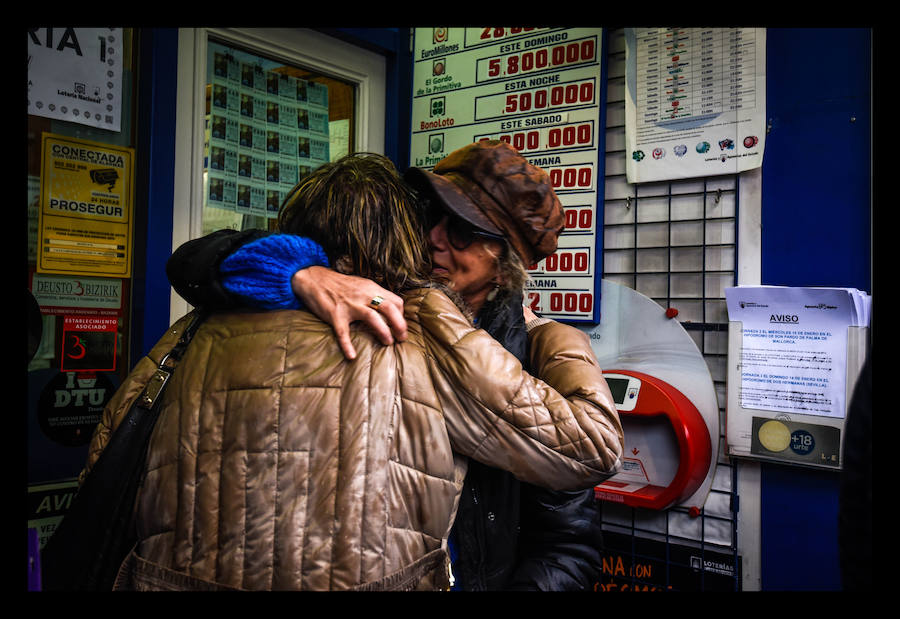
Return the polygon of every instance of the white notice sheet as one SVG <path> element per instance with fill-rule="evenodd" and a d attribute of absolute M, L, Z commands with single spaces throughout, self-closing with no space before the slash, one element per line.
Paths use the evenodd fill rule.
<path fill-rule="evenodd" d="M 835 288 L 804 288 L 759 286 L 730 288 L 725 290 L 729 320 L 742 322 L 740 405 L 745 408 L 841 418 L 845 416 L 845 394 L 848 327 L 858 325 L 855 291 Z"/>
<path fill-rule="evenodd" d="M 629 184 L 741 172 L 761 166 L 765 144 L 765 66 L 765 28 L 626 28 L 626 173 Z"/>

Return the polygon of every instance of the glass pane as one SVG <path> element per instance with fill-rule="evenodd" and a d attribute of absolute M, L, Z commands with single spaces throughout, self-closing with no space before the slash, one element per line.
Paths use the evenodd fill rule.
<path fill-rule="evenodd" d="M 665 299 L 669 295 L 668 286 L 667 274 L 638 274 L 636 277 L 636 284 L 635 289 L 642 294 L 653 299 Z"/>
<path fill-rule="evenodd" d="M 614 226 L 606 225 L 603 230 L 604 236 L 604 249 L 615 249 L 630 248 L 634 247 L 634 226 Z"/>
<path fill-rule="evenodd" d="M 255 228 L 274 229 L 279 207 L 291 190 L 301 179 L 319 166 L 349 153 L 355 128 L 355 85 L 243 50 L 233 45 L 210 40 L 207 47 L 207 87 L 204 198 L 202 217 L 202 235 L 224 228 L 240 230 Z"/>
<path fill-rule="evenodd" d="M 651 249 L 637 249 L 637 259 L 636 270 L 639 272 L 665 272 L 669 269 L 668 248 L 655 248 Z"/>
<path fill-rule="evenodd" d="M 701 282 L 701 274 L 697 273 L 672 273 L 670 276 L 670 283 L 671 287 L 670 296 L 677 298 L 702 298 L 703 294 Z M 681 317 L 682 320 L 688 320 L 687 318 Z"/>
<path fill-rule="evenodd" d="M 683 323 L 687 322 L 694 323 L 703 323 L 702 305 L 702 301 L 697 299 L 678 298 L 675 281 L 671 285 L 675 293 L 672 295 L 671 306 L 678 310 L 677 320 Z"/>
<path fill-rule="evenodd" d="M 92 126 L 76 120 L 28 114 L 26 134 L 27 166 L 27 263 L 30 292 L 35 296 L 41 311 L 40 343 L 28 362 L 28 370 L 53 372 L 62 369 L 62 342 L 66 316 L 85 316 L 111 318 L 115 321 L 115 335 L 106 334 L 112 341 L 104 342 L 104 350 L 114 350 L 113 358 L 102 363 L 108 371 L 95 373 L 102 377 L 109 376 L 116 385 L 129 371 L 129 339 L 131 311 L 130 277 L 115 277 L 74 269 L 67 274 L 37 272 L 39 213 L 41 207 L 41 186 L 44 155 L 42 141 L 45 134 L 92 144 L 104 152 L 116 147 L 134 148 L 136 144 L 133 115 L 136 81 L 134 77 L 136 64 L 136 32 L 128 27 L 109 34 L 102 29 L 62 29 L 42 28 L 36 30 L 33 42 L 47 45 L 48 39 L 54 42 L 53 47 L 73 51 L 77 43 L 79 49 L 97 40 L 103 40 L 102 48 L 109 61 L 97 76 L 83 74 L 80 78 L 90 77 L 101 81 L 116 79 L 121 83 L 120 97 L 106 107 L 119 115 L 119 131 Z M 80 246 L 70 242 L 73 263 L 81 253 L 103 254 L 106 248 L 99 242 L 95 247 L 79 238 Z M 106 198 L 101 188 L 85 178 L 72 182 L 78 184 L 64 189 L 75 193 L 83 191 Z M 62 91 L 65 77 L 49 75 L 37 70 L 29 77 L 36 82 L 58 80 Z M 65 230 L 65 234 L 85 234 L 82 229 L 90 225 L 73 218 Z M 141 201 L 132 200 L 130 217 L 135 218 Z M 131 246 L 132 262 L 140 258 L 134 255 L 134 232 L 127 241 Z M 88 84 L 71 84 L 73 91 Z M 122 57 L 113 58 L 114 51 Z M 97 291 L 96 299 L 90 295 Z"/>
<path fill-rule="evenodd" d="M 669 220 L 669 200 L 667 196 L 656 196 L 658 197 L 641 198 L 638 202 L 638 212 L 637 217 L 639 222 L 664 222 Z"/>
<path fill-rule="evenodd" d="M 27 526 L 37 531 L 40 548 L 63 517 L 77 488 L 76 478 L 84 465 L 90 439 L 105 407 L 130 369 L 132 320 L 132 284 L 144 255 L 139 239 L 143 231 L 124 227 L 146 215 L 146 202 L 134 190 L 142 153 L 130 151 L 137 148 L 137 73 L 141 31 L 127 28 L 45 28 L 28 29 L 28 104 L 26 138 L 28 314 L 28 356 L 25 405 L 28 497 Z M 80 206 L 61 213 L 63 203 Z"/>
<path fill-rule="evenodd" d="M 676 247 L 671 249 L 670 255 L 671 257 L 671 269 L 674 271 L 698 271 L 702 270 L 703 264 L 702 265 L 703 249 L 700 247 Z"/>
<path fill-rule="evenodd" d="M 642 224 L 638 226 L 636 243 L 637 247 L 663 247 L 668 245 L 668 235 L 669 233 L 668 224 L 664 223 L 657 223 L 655 224 Z"/>
<path fill-rule="evenodd" d="M 604 250 L 604 273 L 608 274 L 615 273 L 630 273 L 635 272 L 634 251 L 630 249 L 623 250 Z"/>
<path fill-rule="evenodd" d="M 703 216 L 703 207 L 704 195 L 690 194 L 672 198 L 671 209 L 671 220 L 684 220 L 701 219 Z"/>

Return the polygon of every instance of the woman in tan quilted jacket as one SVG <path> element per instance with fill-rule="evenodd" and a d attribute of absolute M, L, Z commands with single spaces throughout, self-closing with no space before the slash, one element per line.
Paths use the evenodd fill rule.
<path fill-rule="evenodd" d="M 454 293 L 430 282 L 431 265 L 410 195 L 388 160 L 376 155 L 356 155 L 322 167 L 301 182 L 282 207 L 279 229 L 319 242 L 336 270 L 369 278 L 402 296 L 409 335 L 404 343 L 384 347 L 363 327 L 350 332 L 356 358 L 346 360 L 328 325 L 306 311 L 237 311 L 215 314 L 202 324 L 169 384 L 149 449 L 146 478 L 136 505 L 139 543 L 124 567 L 120 584 L 129 589 L 339 590 L 344 589 L 446 589 L 446 547 L 469 458 L 510 471 L 521 480 L 560 490 L 592 487 L 616 471 L 622 448 L 622 430 L 611 396 L 584 333 L 553 321 L 533 327 L 528 333 L 531 364 L 537 379 L 524 372 L 519 362 L 483 330 L 477 329 L 453 299 Z M 182 318 L 135 368 L 106 409 L 91 444 L 87 471 L 99 455 L 111 431 L 188 322 Z M 555 197 L 533 204 L 532 229 L 557 227 L 559 204 Z"/>

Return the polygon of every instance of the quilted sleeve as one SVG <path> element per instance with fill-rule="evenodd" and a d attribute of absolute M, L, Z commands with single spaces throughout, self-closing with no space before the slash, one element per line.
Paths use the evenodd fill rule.
<path fill-rule="evenodd" d="M 443 293 L 432 289 L 425 295 L 418 315 L 437 368 L 433 375 L 444 410 L 447 429 L 454 449 L 485 464 L 507 470 L 523 481 L 556 490 L 574 490 L 592 487 L 618 471 L 623 448 L 622 427 L 611 394 L 585 334 L 575 328 L 551 321 L 529 331 L 529 347 L 534 376 L 524 371 L 519 361 L 483 330 L 474 328 Z"/>

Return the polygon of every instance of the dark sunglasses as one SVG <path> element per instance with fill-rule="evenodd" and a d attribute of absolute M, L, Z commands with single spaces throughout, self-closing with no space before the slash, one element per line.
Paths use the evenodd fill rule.
<path fill-rule="evenodd" d="M 505 241 L 505 237 L 482 230 L 448 210 L 431 205 L 428 218 L 429 230 L 440 223 L 441 219 L 446 215 L 447 219 L 446 227 L 448 241 L 457 251 L 465 251 L 477 238 L 499 241 Z"/>
<path fill-rule="evenodd" d="M 448 213 L 447 230 L 447 235 L 449 243 L 456 249 L 462 251 L 468 248 L 475 240 L 479 238 L 497 241 L 506 241 L 503 236 L 492 233 L 479 229 L 472 224 L 453 214 Z"/>

